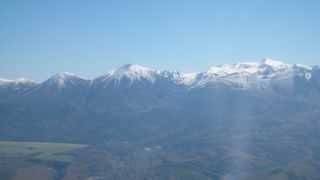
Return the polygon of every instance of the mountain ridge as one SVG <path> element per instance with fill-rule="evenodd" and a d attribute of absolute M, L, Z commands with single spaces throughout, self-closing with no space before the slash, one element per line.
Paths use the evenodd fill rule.
<path fill-rule="evenodd" d="M 65 83 L 74 79 L 88 81 L 91 85 L 93 82 L 100 81 L 107 83 L 112 82 L 114 86 L 119 86 L 121 81 L 128 81 L 129 85 L 136 81 L 144 81 L 147 83 L 154 84 L 159 79 L 166 79 L 173 82 L 173 83 L 189 87 L 202 87 L 211 84 L 220 83 L 236 85 L 245 88 L 257 87 L 261 88 L 273 83 L 282 83 L 279 81 L 288 82 L 293 81 L 296 76 L 302 77 L 307 80 L 311 79 L 314 73 L 313 72 L 320 69 L 315 66 L 296 64 L 288 64 L 268 58 L 266 58 L 259 61 L 247 62 L 241 62 L 234 64 L 225 64 L 213 66 L 202 72 L 197 72 L 187 73 L 176 71 L 167 71 L 153 70 L 137 64 L 126 64 L 116 69 L 111 70 L 106 74 L 90 80 L 83 78 L 71 73 L 65 72 L 58 73 L 46 80 L 40 83 L 24 79 L 24 81 L 16 80 L 10 80 L 0 79 L 0 86 L 6 84 L 15 82 L 16 84 L 24 82 L 32 82 L 38 85 L 44 84 L 50 82 L 60 87 L 64 87 Z"/>

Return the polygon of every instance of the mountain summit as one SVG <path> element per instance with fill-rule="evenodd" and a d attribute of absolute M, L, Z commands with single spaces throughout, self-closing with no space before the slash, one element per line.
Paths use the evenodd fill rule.
<path fill-rule="evenodd" d="M 65 88 L 65 87 L 77 85 L 79 82 L 84 81 L 88 81 L 84 79 L 77 76 L 72 73 L 68 72 L 60 72 L 51 77 L 39 85 L 42 86 L 48 86 L 54 88 Z"/>
<path fill-rule="evenodd" d="M 151 70 L 150 69 L 137 64 L 126 64 L 117 69 L 113 70 L 108 73 L 108 77 L 111 79 L 117 79 L 119 82 L 122 78 L 126 78 L 130 80 L 130 81 L 139 80 L 145 79 L 150 81 L 153 82 L 155 81 L 155 77 L 154 76 L 155 72 Z"/>
<path fill-rule="evenodd" d="M 293 66 L 288 64 L 287 64 L 267 58 L 260 61 L 252 62 L 242 62 L 235 64 L 225 64 L 212 67 L 211 67 L 204 73 L 209 74 L 215 74 L 218 76 L 224 76 L 229 74 L 242 73 L 246 73 L 253 74 L 258 72 L 262 72 L 270 68 L 274 70 L 289 69 Z"/>

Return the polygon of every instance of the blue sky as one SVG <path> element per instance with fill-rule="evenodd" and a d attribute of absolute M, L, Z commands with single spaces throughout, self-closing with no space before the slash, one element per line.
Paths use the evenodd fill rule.
<path fill-rule="evenodd" d="M 127 63 L 135 63 L 155 69 L 179 70 L 187 72 L 204 70 L 210 66 L 241 61 L 259 60 L 268 57 L 290 63 L 313 64 L 320 64 L 320 1 L 304 0 L 231 0 L 126 0 L 100 0 L 91 1 L 71 0 L 51 1 L 41 0 L 37 1 L 29 0 L 0 0 L 0 77 L 11 79 L 21 77 L 42 81 L 57 72 L 68 71 L 84 77 L 91 78 L 101 75 L 109 70 Z"/>

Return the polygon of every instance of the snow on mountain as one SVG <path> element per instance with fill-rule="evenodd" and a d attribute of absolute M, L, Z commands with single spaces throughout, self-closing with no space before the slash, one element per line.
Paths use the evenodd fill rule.
<path fill-rule="evenodd" d="M 188 86 L 192 85 L 196 79 L 196 75 L 197 77 L 198 73 L 186 73 L 174 71 L 173 72 L 167 71 L 163 71 L 162 73 L 161 71 L 161 76 L 168 79 L 172 80 L 174 83 Z"/>
<path fill-rule="evenodd" d="M 53 76 L 39 85 L 39 87 L 48 86 L 56 87 L 61 88 L 63 88 L 67 86 L 68 85 L 75 85 L 79 84 L 80 81 L 89 81 L 87 80 L 77 76 L 72 73 L 68 72 L 61 72 L 59 73 L 58 73 Z"/>
<path fill-rule="evenodd" d="M 13 80 L 3 79 L 5 78 L 0 78 L 0 85 L 21 85 L 26 84 L 31 85 L 35 85 L 36 83 L 35 81 L 26 79 L 25 78 L 21 78 Z"/>
<path fill-rule="evenodd" d="M 4 85 L 12 82 L 14 80 L 9 80 L 2 78 L 0 78 L 0 85 Z"/>
<path fill-rule="evenodd" d="M 267 87 L 272 84 L 276 84 L 291 85 L 296 77 L 304 78 L 306 80 L 311 80 L 314 68 L 316 67 L 298 64 L 288 64 L 267 58 L 260 61 L 252 62 L 242 62 L 234 64 L 227 64 L 210 67 L 205 71 L 197 73 L 186 73 L 174 71 L 173 72 L 167 71 L 152 70 L 137 64 L 126 64 L 117 69 L 112 70 L 105 75 L 97 78 L 93 81 L 111 82 L 117 85 L 124 79 L 129 80 L 130 85 L 135 81 L 148 81 L 153 84 L 158 78 L 164 78 L 176 84 L 183 85 L 190 87 L 201 87 L 209 84 L 222 83 L 229 85 L 235 85 L 238 87 L 248 88 L 252 87 L 257 88 Z M 72 85 L 81 84 L 81 81 L 89 81 L 67 72 L 61 72 L 63 73 L 58 73 L 41 84 L 49 84 L 57 86 L 61 88 L 66 86 L 66 84 Z M 8 84 L 35 83 L 34 81 L 30 81 L 25 79 L 12 80 L 0 79 L 0 85 Z"/>
<path fill-rule="evenodd" d="M 65 82 L 75 77 L 76 77 L 73 73 L 65 72 L 61 72 L 59 73 L 58 73 L 51 78 L 50 80 L 55 82 L 60 86 L 62 87 L 65 86 Z"/>
<path fill-rule="evenodd" d="M 295 74 L 301 77 L 303 77 L 304 75 L 305 79 L 310 80 L 312 76 L 313 67 L 308 65 L 296 64 L 295 63 L 292 67 L 293 70 Z"/>
<path fill-rule="evenodd" d="M 263 65 L 267 65 L 272 67 L 276 69 L 281 69 L 290 67 L 292 65 L 286 64 L 284 63 L 279 61 L 273 60 L 269 58 L 266 58 L 262 60 L 257 63 L 261 65 L 259 66 Z"/>
<path fill-rule="evenodd" d="M 105 76 L 98 78 L 105 82 L 109 82 L 111 81 L 117 85 L 124 78 L 129 79 L 130 83 L 134 81 L 139 81 L 146 80 L 153 83 L 159 78 L 165 78 L 177 84 L 193 87 L 201 87 L 208 84 L 223 83 L 229 85 L 234 85 L 245 88 L 253 87 L 258 88 L 266 87 L 272 84 L 277 84 L 292 85 L 295 76 L 303 77 L 308 81 L 312 75 L 312 66 L 301 65 L 297 64 L 292 65 L 288 64 L 268 58 L 262 59 L 264 60 L 253 62 L 242 62 L 234 64 L 227 64 L 210 67 L 206 71 L 198 73 L 186 73 L 174 71 L 173 72 L 165 71 L 151 70 L 145 67 L 135 64 L 127 64 L 117 69 L 111 71 Z"/>
<path fill-rule="evenodd" d="M 37 85 L 38 84 L 34 81 L 25 79 L 26 78 L 18 78 L 20 79 L 11 80 L 0 78 L 0 90 L 1 90 L 5 89 L 10 91 L 13 90 L 13 91 L 26 90 L 31 88 Z"/>
<path fill-rule="evenodd" d="M 235 64 L 228 64 L 216 66 L 210 68 L 206 71 L 201 73 L 198 81 L 196 82 L 198 86 L 203 86 L 209 83 L 217 83 L 234 84 L 246 88 L 252 87 L 259 88 L 268 86 L 273 83 L 282 84 L 280 83 L 289 85 L 292 84 L 295 76 L 304 76 L 307 80 L 311 78 L 311 66 L 297 65 L 293 65 L 284 63 L 267 58 L 260 61 L 254 62 L 242 62 Z M 298 70 L 301 73 L 297 73 Z"/>
<path fill-rule="evenodd" d="M 208 70 L 203 73 L 206 75 L 214 75 L 217 77 L 222 77 L 227 75 L 238 74 L 250 74 L 261 73 L 272 70 L 273 71 L 278 71 L 291 69 L 292 65 L 287 64 L 277 61 L 269 59 L 263 59 L 263 60 L 256 62 L 242 62 L 235 64 L 226 64 L 213 67 L 209 68 Z"/>
<path fill-rule="evenodd" d="M 137 64 L 126 64 L 117 69 L 112 70 L 107 73 L 108 74 L 104 76 L 97 79 L 101 79 L 104 81 L 109 82 L 114 80 L 114 81 L 116 85 L 120 83 L 121 80 L 125 78 L 129 80 L 131 84 L 134 81 L 139 81 L 146 80 L 152 82 L 150 83 L 154 83 L 156 79 L 156 76 L 160 74 L 159 73 L 158 71 L 150 70 L 150 69 Z"/>
<path fill-rule="evenodd" d="M 185 73 L 174 71 L 173 72 L 167 71 L 152 70 L 150 69 L 137 64 L 127 64 L 117 69 L 111 70 L 108 74 L 96 79 L 99 79 L 105 82 L 109 82 L 112 81 L 117 85 L 119 84 L 121 80 L 125 78 L 129 80 L 130 82 L 131 83 L 135 81 L 140 81 L 145 80 L 150 82 L 153 83 L 158 79 L 156 78 L 164 78 L 174 82 L 174 83 L 179 84 L 186 85 L 190 85 L 195 82 L 194 81 L 198 73 Z"/>

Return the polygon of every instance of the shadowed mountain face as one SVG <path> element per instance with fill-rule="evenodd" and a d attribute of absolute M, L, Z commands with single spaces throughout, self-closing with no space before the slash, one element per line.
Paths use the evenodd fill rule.
<path fill-rule="evenodd" d="M 0 80 L 0 136 L 1 140 L 53 141 L 91 144 L 91 147 L 78 153 L 77 157 L 64 171 L 64 176 L 69 177 L 75 174 L 80 178 L 94 177 L 108 179 L 144 179 L 184 179 L 188 177 L 192 179 L 216 179 L 221 178 L 234 179 L 314 179 L 320 176 L 320 130 L 320 98 L 320 67 L 286 64 L 268 59 L 257 62 L 251 62 L 213 67 L 204 72 L 187 74 L 178 72 L 156 71 L 137 65 L 126 65 L 94 80 L 86 80 L 69 73 L 60 73 L 39 84 L 27 81 L 16 81 Z M 88 162 L 91 167 L 76 166 Z M 100 165 L 94 159 L 100 159 Z"/>

